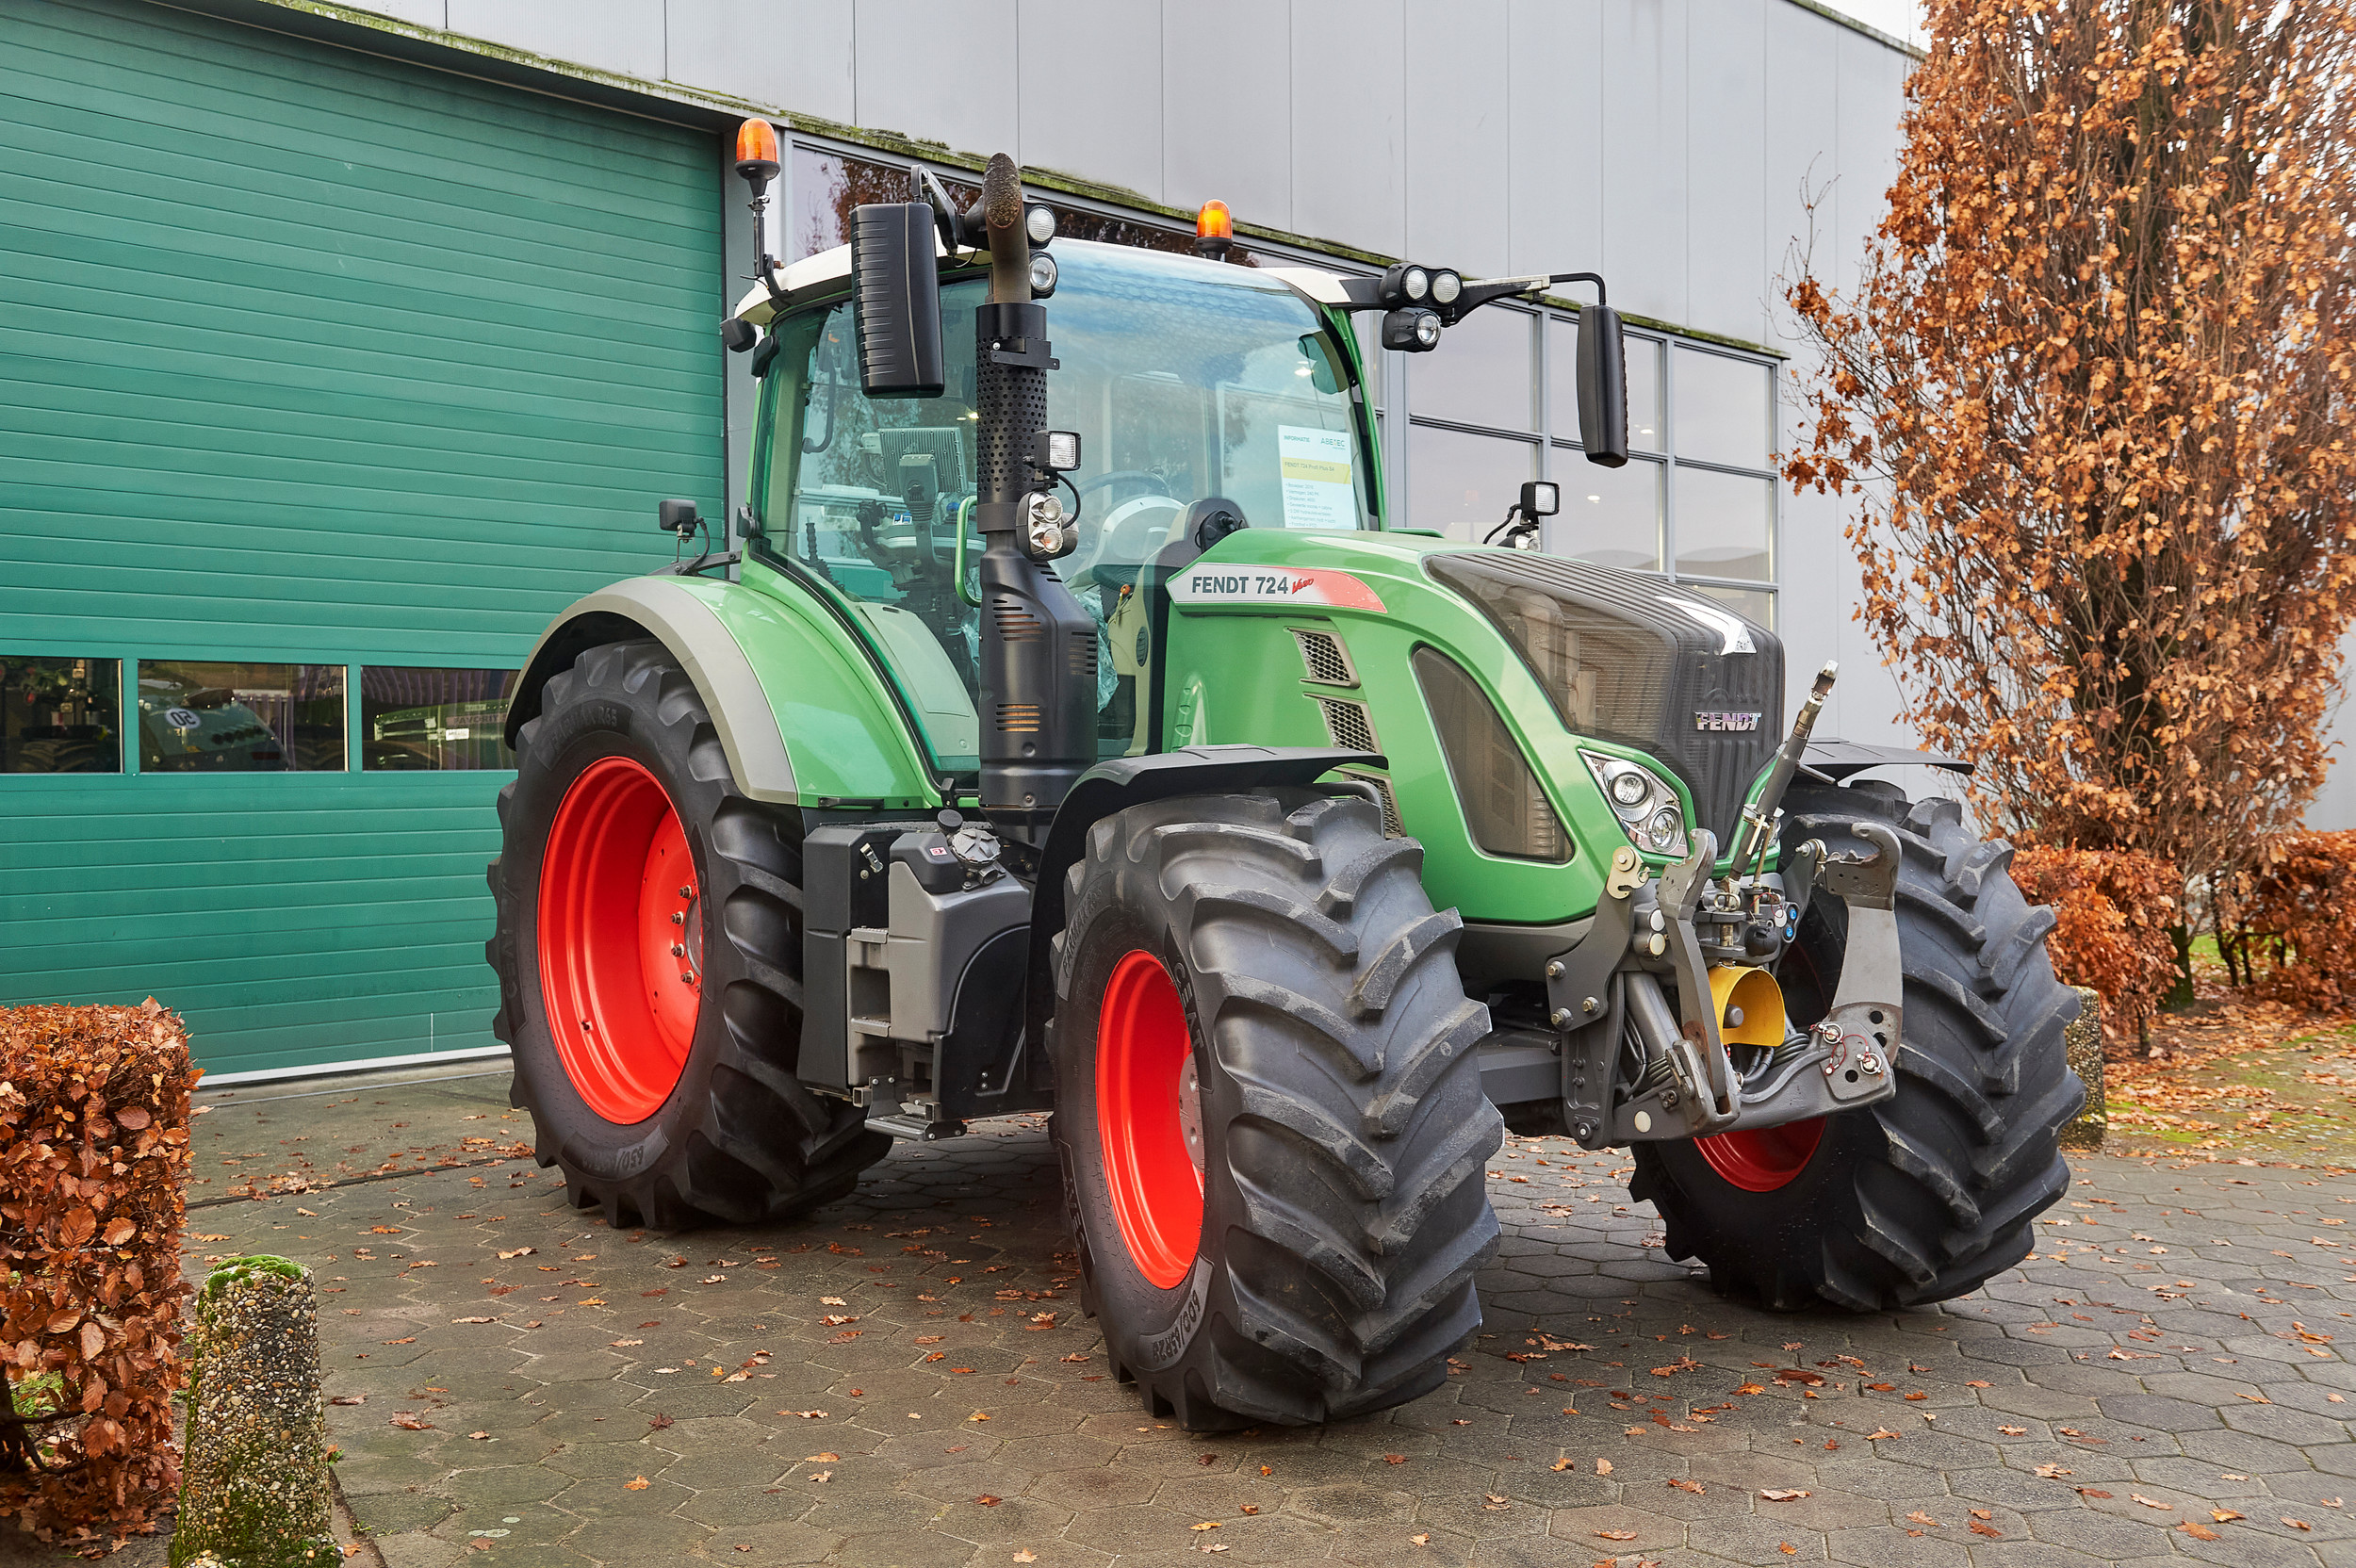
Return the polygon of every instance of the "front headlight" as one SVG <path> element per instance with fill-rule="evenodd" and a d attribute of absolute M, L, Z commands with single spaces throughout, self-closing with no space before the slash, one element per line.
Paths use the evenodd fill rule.
<path fill-rule="evenodd" d="M 1673 786 L 1650 770 L 1637 763 L 1581 751 L 1581 755 L 1630 841 L 1641 850 L 1679 857 L 1689 854 L 1681 803 Z"/>

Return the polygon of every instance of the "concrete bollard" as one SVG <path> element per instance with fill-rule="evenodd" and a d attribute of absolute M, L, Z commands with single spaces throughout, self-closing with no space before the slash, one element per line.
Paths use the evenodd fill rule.
<path fill-rule="evenodd" d="M 202 1560 L 235 1568 L 322 1568 L 342 1560 L 330 1524 L 329 1448 L 322 1402 L 315 1286 L 309 1270 L 286 1259 L 261 1256 L 232 1259 L 211 1273 L 197 1298 L 183 1487 L 170 1560 L 174 1568 L 197 1568 Z"/>
<path fill-rule="evenodd" d="M 2059 1142 L 2064 1148 L 2101 1150 L 2107 1129 L 2101 996 L 2089 987 L 2074 987 L 2084 1004 L 2079 1019 L 2065 1027 L 2065 1048 L 2068 1066 L 2081 1077 L 2088 1099 L 2084 1110 L 2061 1129 Z"/>

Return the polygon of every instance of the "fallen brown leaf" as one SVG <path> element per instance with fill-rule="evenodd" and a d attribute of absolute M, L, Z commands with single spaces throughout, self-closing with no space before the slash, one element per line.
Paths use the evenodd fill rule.
<path fill-rule="evenodd" d="M 1972 1533 L 1993 1539 L 2001 1539 L 2004 1533 L 1986 1522 L 1974 1519 L 1968 1524 Z"/>
<path fill-rule="evenodd" d="M 1706 1494 L 1706 1487 L 1702 1482 L 1681 1478 L 1670 1478 L 1665 1481 L 1668 1486 L 1698 1495 Z"/>
<path fill-rule="evenodd" d="M 2173 1511 L 2174 1504 L 2150 1498 L 2140 1494 L 2131 1493 L 2131 1499 L 2140 1505 L 2159 1511 Z"/>
<path fill-rule="evenodd" d="M 1775 1502 L 1785 1502 L 1808 1497 L 1813 1494 L 1807 1490 L 1782 1489 L 1762 1489 L 1759 1494 L 1762 1499 Z"/>
<path fill-rule="evenodd" d="M 642 1475 L 624 1484 L 626 1489 L 634 1491 L 648 1489 L 652 1483 Z"/>
<path fill-rule="evenodd" d="M 2198 1540 L 2212 1541 L 2222 1539 L 2218 1532 L 2194 1520 L 2185 1520 L 2181 1522 L 2174 1527 Z"/>
<path fill-rule="evenodd" d="M 1612 1541 L 1628 1541 L 1636 1539 L 1638 1532 L 1631 1530 L 1604 1530 L 1600 1529 L 1593 1532 L 1597 1538 Z"/>

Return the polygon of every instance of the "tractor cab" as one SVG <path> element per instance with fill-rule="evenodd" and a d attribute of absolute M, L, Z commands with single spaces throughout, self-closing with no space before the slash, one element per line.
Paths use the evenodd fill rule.
<path fill-rule="evenodd" d="M 1048 380 L 1046 425 L 1078 434 L 1088 468 L 1064 485 L 1077 547 L 1055 568 L 1097 629 L 1092 705 L 1099 757 L 1144 754 L 1153 662 L 1145 579 L 1198 504 L 1223 500 L 1235 526 L 1327 531 L 1375 528 L 1381 503 L 1355 343 L 1282 275 L 1130 247 L 1067 240 L 1055 245 L 1055 375 Z M 939 397 L 871 399 L 862 392 L 848 246 L 790 270 L 791 308 L 775 321 L 760 402 L 753 509 L 761 556 L 831 587 L 852 605 L 903 683 L 938 767 L 954 775 L 977 769 L 980 627 L 976 372 L 973 336 L 947 333 Z M 944 319 L 970 319 L 989 286 L 983 268 L 946 270 L 941 286 Z"/>

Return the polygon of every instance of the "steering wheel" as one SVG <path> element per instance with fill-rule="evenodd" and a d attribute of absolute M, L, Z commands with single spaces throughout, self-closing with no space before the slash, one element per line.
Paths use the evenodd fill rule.
<path fill-rule="evenodd" d="M 1165 495 L 1138 496 L 1113 508 L 1094 531 L 1093 548 L 1083 570 L 1094 576 L 1107 570 L 1135 569 L 1150 559 L 1184 509 L 1182 503 Z"/>

